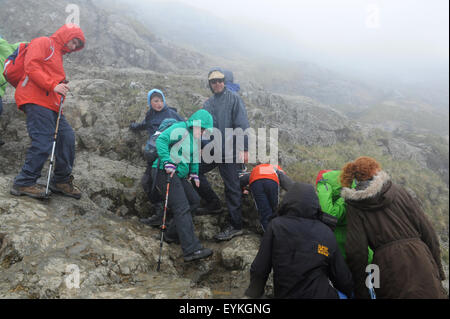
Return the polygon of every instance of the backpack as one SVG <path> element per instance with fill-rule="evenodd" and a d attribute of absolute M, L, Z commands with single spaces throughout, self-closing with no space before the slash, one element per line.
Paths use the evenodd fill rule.
<path fill-rule="evenodd" d="M 177 122 L 179 121 L 177 120 L 172 118 L 168 118 L 163 120 L 158 128 L 158 130 L 147 140 L 144 151 L 144 156 L 146 159 L 149 165 L 152 165 L 155 160 L 156 160 L 158 156 L 156 146 L 156 141 L 160 134 L 172 125 Z"/>
<path fill-rule="evenodd" d="M 28 43 L 21 43 L 17 49 L 7 58 L 6 58 L 4 66 L 3 74 L 7 82 L 9 82 L 12 86 L 16 88 L 18 84 L 25 74 L 24 69 L 24 61 L 28 46 Z"/>
<path fill-rule="evenodd" d="M 29 43 L 21 43 L 17 49 L 5 60 L 3 74 L 7 82 L 8 82 L 15 88 L 16 88 L 25 75 L 24 64 L 25 58 Z M 49 60 L 53 56 L 55 49 L 52 41 L 50 40 L 50 44 L 51 54 L 43 60 L 45 61 Z"/>

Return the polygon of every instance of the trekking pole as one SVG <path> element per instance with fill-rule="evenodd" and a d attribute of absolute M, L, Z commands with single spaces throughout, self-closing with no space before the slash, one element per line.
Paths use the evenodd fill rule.
<path fill-rule="evenodd" d="M 57 136 L 58 132 L 60 119 L 62 111 L 63 105 L 64 96 L 61 96 L 58 115 L 57 119 L 55 132 L 54 137 L 52 150 L 48 175 L 47 183 L 46 187 L 45 196 L 47 198 L 49 198 L 49 185 L 52 171 L 54 162 L 54 157 L 56 145 Z"/>
<path fill-rule="evenodd" d="M 164 233 L 166 230 L 166 224 L 165 226 L 166 220 L 166 215 L 168 203 L 168 198 L 169 194 L 170 184 L 174 172 L 173 172 L 169 175 L 167 175 L 167 185 L 165 203 L 164 208 L 163 219 L 161 227 L 160 249 L 159 255 L 157 268 L 157 272 L 161 271 L 160 270 L 162 252 L 163 242 Z"/>
<path fill-rule="evenodd" d="M 372 276 L 370 272 L 369 275 L 369 283 L 370 281 L 369 287 L 368 287 L 371 299 L 376 299 L 376 296 L 375 291 L 373 287 L 372 280 Z"/>

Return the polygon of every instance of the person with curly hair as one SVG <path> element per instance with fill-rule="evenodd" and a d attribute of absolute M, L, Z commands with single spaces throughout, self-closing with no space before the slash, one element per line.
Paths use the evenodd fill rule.
<path fill-rule="evenodd" d="M 370 298 L 366 284 L 366 268 L 368 257 L 368 245 L 374 252 L 373 263 L 379 267 L 380 287 L 375 287 L 377 298 L 428 298 L 447 298 L 441 283 L 446 278 L 441 264 L 440 245 L 435 230 L 416 199 L 411 196 L 405 189 L 392 182 L 389 176 L 375 159 L 368 157 L 359 157 L 353 162 L 347 163 L 342 170 L 341 181 L 343 188 L 341 194 L 347 205 L 347 237 L 345 246 L 348 265 L 352 273 L 355 284 L 355 298 Z M 349 188 L 354 180 L 357 188 Z"/>

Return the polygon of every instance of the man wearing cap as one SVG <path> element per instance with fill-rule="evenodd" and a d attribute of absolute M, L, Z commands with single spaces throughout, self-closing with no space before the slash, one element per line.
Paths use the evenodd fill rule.
<path fill-rule="evenodd" d="M 214 120 L 214 128 L 220 131 L 222 139 L 213 139 L 211 143 L 214 143 L 213 152 L 222 150 L 222 157 L 220 161 L 216 159 L 210 163 L 203 162 L 205 154 L 203 154 L 199 172 L 200 186 L 198 189 L 199 195 L 209 203 L 206 207 L 198 209 L 197 214 L 219 213 L 221 209 L 220 199 L 211 187 L 205 175 L 208 172 L 217 167 L 224 183 L 226 202 L 230 216 L 230 225 L 222 232 L 215 236 L 218 241 L 227 240 L 243 234 L 242 227 L 241 196 L 240 182 L 238 173 L 242 165 L 248 158 L 248 137 L 238 133 L 233 136 L 226 136 L 226 129 L 241 129 L 244 131 L 249 128 L 249 124 L 246 110 L 243 101 L 237 94 L 226 88 L 225 83 L 225 75 L 223 70 L 219 68 L 213 68 L 208 75 L 209 86 L 213 94 L 204 104 L 203 108 L 211 113 Z M 240 149 L 236 141 L 239 137 L 244 139 L 244 145 Z M 225 152 L 228 148 L 226 144 L 230 145 L 232 141 L 231 152 Z"/>

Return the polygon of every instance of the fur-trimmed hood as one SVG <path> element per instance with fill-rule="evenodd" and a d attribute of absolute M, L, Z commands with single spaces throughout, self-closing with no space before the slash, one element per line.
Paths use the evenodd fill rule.
<path fill-rule="evenodd" d="M 358 206 L 363 209 L 370 210 L 376 209 L 389 204 L 392 202 L 392 196 L 389 196 L 388 191 L 390 190 L 392 183 L 389 175 L 385 171 L 381 171 L 375 175 L 366 188 L 361 190 L 344 187 L 341 192 L 341 196 L 344 198 L 347 203 L 353 206 Z"/>

